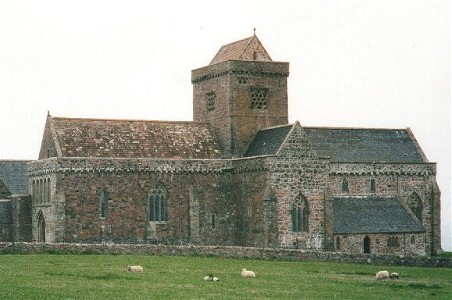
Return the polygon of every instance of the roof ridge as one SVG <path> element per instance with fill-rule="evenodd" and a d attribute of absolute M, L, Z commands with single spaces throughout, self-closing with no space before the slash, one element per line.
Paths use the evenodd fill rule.
<path fill-rule="evenodd" d="M 286 124 L 273 126 L 259 129 L 258 132 L 261 131 L 269 130 L 283 127 L 290 127 L 294 125 L 296 123 L 291 123 L 293 124 Z"/>
<path fill-rule="evenodd" d="M 165 123 L 180 123 L 184 124 L 188 123 L 193 124 L 209 124 L 209 122 L 199 122 L 186 120 L 182 121 L 162 120 L 156 120 L 134 119 L 126 119 L 116 118 L 118 119 L 112 118 L 94 118 L 72 117 L 52 117 L 53 120 L 67 120 L 94 121 L 108 121 L 130 122 L 134 122 Z"/>
<path fill-rule="evenodd" d="M 307 129 L 321 129 L 348 130 L 385 130 L 390 131 L 399 130 L 408 131 L 408 128 L 385 128 L 381 127 L 377 128 L 373 127 L 342 127 L 334 126 L 336 127 L 320 126 L 302 126 L 302 128 Z"/>
<path fill-rule="evenodd" d="M 235 41 L 227 44 L 222 45 L 220 48 L 220 49 L 224 47 L 232 45 L 238 43 L 242 42 L 248 39 L 252 40 L 251 39 L 255 36 L 251 36 L 251 37 L 244 38 L 240 40 Z"/>

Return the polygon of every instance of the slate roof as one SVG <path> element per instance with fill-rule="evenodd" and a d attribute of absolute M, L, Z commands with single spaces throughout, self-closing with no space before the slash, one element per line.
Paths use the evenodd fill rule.
<path fill-rule="evenodd" d="M 247 150 L 243 156 L 247 157 L 266 155 L 272 155 L 276 154 L 279 149 L 287 136 L 293 125 L 287 125 L 259 130 L 250 144 Z"/>
<path fill-rule="evenodd" d="M 223 45 L 212 60 L 209 65 L 211 65 L 225 61 L 229 60 L 264 61 L 272 61 L 272 60 L 261 43 L 255 35 L 248 38 L 244 39 L 225 45 Z"/>
<path fill-rule="evenodd" d="M 27 174 L 27 165 L 28 161 L 22 160 L 0 160 L 0 179 L 8 189 L 12 195 L 22 195 L 29 194 L 29 184 Z"/>
<path fill-rule="evenodd" d="M 356 196 L 345 197 L 341 196 L 332 198 L 333 210 L 333 233 L 338 234 L 363 233 L 397 233 L 420 232 L 424 231 L 424 229 L 419 221 L 405 208 L 397 197 L 383 196 L 364 196 L 360 197 Z"/>
<path fill-rule="evenodd" d="M 61 118 L 51 117 L 58 142 L 63 157 L 136 158 L 169 158 L 202 159 L 220 158 L 221 150 L 208 123 L 126 120 L 85 119 L 71 118 Z"/>
<path fill-rule="evenodd" d="M 421 163 L 427 161 L 420 148 L 409 130 L 410 129 L 371 129 L 337 128 L 317 128 L 303 127 L 314 148 L 320 156 L 326 156 L 330 157 L 332 162 L 390 162 Z"/>

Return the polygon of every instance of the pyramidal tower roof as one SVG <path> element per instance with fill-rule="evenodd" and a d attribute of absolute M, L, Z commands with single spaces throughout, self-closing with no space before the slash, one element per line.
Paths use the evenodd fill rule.
<path fill-rule="evenodd" d="M 225 45 L 223 45 L 212 60 L 209 65 L 212 65 L 229 60 L 257 61 L 273 61 L 255 34 L 248 38 L 244 39 Z"/>

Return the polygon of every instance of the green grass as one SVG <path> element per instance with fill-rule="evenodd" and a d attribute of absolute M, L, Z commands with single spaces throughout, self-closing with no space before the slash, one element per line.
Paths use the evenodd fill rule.
<path fill-rule="evenodd" d="M 452 299 L 452 269 L 385 266 L 308 262 L 271 261 L 205 257 L 148 256 L 144 255 L 0 255 L 0 299 L 185 299 L 421 299 Z M 390 281 L 375 281 L 374 274 L 381 269 L 398 272 L 401 279 Z M 240 278 L 240 270 L 243 266 L 256 272 L 257 278 Z M 125 266 L 134 264 L 144 266 L 144 273 L 128 273 Z M 219 282 L 203 282 L 203 277 L 211 273 L 220 278 Z"/>

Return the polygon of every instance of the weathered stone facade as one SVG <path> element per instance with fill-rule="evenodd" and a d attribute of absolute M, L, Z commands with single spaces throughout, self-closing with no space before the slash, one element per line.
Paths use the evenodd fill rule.
<path fill-rule="evenodd" d="M 400 255 L 427 256 L 440 251 L 440 193 L 435 181 L 436 165 L 428 161 L 409 130 L 305 128 L 298 122 L 288 124 L 287 89 L 288 63 L 273 62 L 257 38 L 253 37 L 222 47 L 210 65 L 192 72 L 194 122 L 172 122 L 75 119 L 48 117 L 44 132 L 39 159 L 27 164 L 32 199 L 33 241 L 83 243 L 187 244 L 304 249 L 314 251 L 337 251 L 350 254 L 371 253 L 390 253 Z M 346 205 L 353 210 L 352 219 L 364 214 L 370 215 L 369 223 L 361 228 L 337 216 L 351 212 L 343 210 Z M 393 211 L 385 213 L 386 205 L 393 207 Z M 396 223 L 394 219 L 403 219 L 405 223 Z M 363 203 L 369 204 L 368 210 L 361 207 Z"/>

